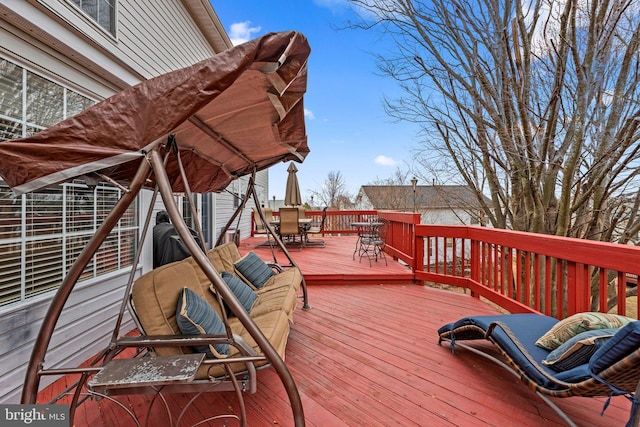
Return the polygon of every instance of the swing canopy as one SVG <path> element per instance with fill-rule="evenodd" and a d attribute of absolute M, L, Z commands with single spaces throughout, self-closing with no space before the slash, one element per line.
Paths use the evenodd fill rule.
<path fill-rule="evenodd" d="M 0 175 L 16 193 L 25 193 L 70 180 L 83 178 L 91 182 L 107 177 L 124 185 L 131 181 L 146 153 L 162 143 L 173 142 L 167 146 L 179 149 L 190 189 L 195 192 L 214 192 L 223 190 L 233 179 L 284 161 L 302 161 L 309 152 L 304 121 L 303 95 L 306 91 L 307 61 L 310 49 L 305 37 L 296 31 L 268 34 L 193 65 L 148 80 L 124 90 L 84 111 L 30 137 L 0 143 Z M 166 169 L 174 192 L 186 191 L 175 156 L 170 156 Z M 151 188 L 156 185 L 153 177 L 144 184 Z"/>

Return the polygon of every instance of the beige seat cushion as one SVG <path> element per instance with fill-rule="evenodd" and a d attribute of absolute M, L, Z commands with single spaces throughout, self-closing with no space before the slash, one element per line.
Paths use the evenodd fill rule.
<path fill-rule="evenodd" d="M 297 267 L 293 267 L 285 270 L 269 278 L 261 290 L 266 290 L 271 289 L 282 286 L 292 286 L 295 292 L 299 290 L 302 280 L 302 275 L 300 271 Z"/>
<path fill-rule="evenodd" d="M 190 257 L 182 261 L 169 264 L 155 269 L 136 280 L 132 290 L 133 303 L 140 322 L 146 335 L 181 335 L 175 316 L 179 297 L 185 286 L 203 298 L 221 315 L 222 311 L 216 297 L 210 290 L 210 281 L 191 257 Z M 290 328 L 289 321 L 296 306 L 298 289 L 302 278 L 298 268 L 292 268 L 272 277 L 258 293 L 259 297 L 251 311 L 251 317 L 256 324 L 283 359 Z M 216 270 L 220 273 L 224 271 L 234 272 L 233 264 L 241 257 L 235 244 L 231 242 L 220 246 L 208 252 L 208 256 Z M 231 317 L 229 323 L 233 333 L 239 335 L 261 355 L 261 350 L 237 318 Z M 196 378 L 217 377 L 224 374 L 224 369 L 221 365 L 209 366 L 203 365 Z M 192 347 L 156 347 L 156 353 L 162 356 L 192 353 Z M 232 364 L 232 369 L 237 372 L 245 370 L 245 364 Z M 239 352 L 235 347 L 230 346 L 229 357 L 237 356 Z M 269 362 L 255 364 L 260 366 Z"/>
<path fill-rule="evenodd" d="M 252 318 L 279 355 L 284 361 L 287 340 L 290 330 L 290 325 L 286 314 L 282 311 L 273 311 Z M 254 348 L 259 355 L 263 355 L 262 351 L 237 318 L 234 318 L 230 320 L 234 332 L 242 337 L 250 346 Z M 202 365 L 195 378 L 201 379 L 209 376 L 218 377 L 224 374 L 224 368 L 220 365 L 214 365 L 212 366 Z M 246 370 L 246 365 L 238 363 L 229 365 L 234 372 L 240 372 Z M 229 358 L 239 355 L 238 349 L 230 345 L 229 352 Z M 269 362 L 265 361 L 255 364 L 256 368 L 262 366 Z"/>
<path fill-rule="evenodd" d="M 241 259 L 242 257 L 235 243 L 229 242 L 212 249 L 208 252 L 208 256 L 214 266 L 220 273 L 223 271 L 234 272 L 234 263 Z"/>
<path fill-rule="evenodd" d="M 175 317 L 179 296 L 185 286 L 208 301 L 213 300 L 212 306 L 220 313 L 220 308 L 209 292 L 204 293 L 196 273 L 189 262 L 182 261 L 165 265 L 150 272 L 137 279 L 133 287 L 132 293 L 133 303 L 140 322 L 146 335 L 181 335 Z M 155 349 L 157 354 L 162 356 L 189 353 L 193 352 L 188 348 L 168 347 L 159 347 Z"/>
<path fill-rule="evenodd" d="M 293 288 L 289 287 L 281 287 L 265 292 L 258 293 L 258 298 L 254 304 L 250 313 L 252 317 L 255 317 L 268 312 L 281 310 L 286 313 L 290 320 L 292 320 L 297 302 L 297 294 Z"/>

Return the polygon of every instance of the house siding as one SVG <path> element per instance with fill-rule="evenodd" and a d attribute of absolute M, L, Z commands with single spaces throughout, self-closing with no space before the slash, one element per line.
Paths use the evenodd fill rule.
<path fill-rule="evenodd" d="M 143 2 L 135 1 L 120 1 L 118 14 L 119 18 L 118 27 L 118 57 L 124 57 L 137 68 L 140 69 L 146 79 L 158 75 L 195 63 L 212 56 L 216 53 L 207 43 L 203 35 L 194 28 L 195 24 L 181 3 L 166 1 Z"/>
<path fill-rule="evenodd" d="M 215 54 L 217 50 L 210 43 L 189 13 L 185 3 L 198 5 L 196 0 L 158 0 L 143 2 L 132 0 L 117 0 L 117 33 L 116 38 L 100 28 L 71 3 L 65 0 L 14 1 L 0 4 L 0 56 L 97 101 L 110 96 L 122 89 L 151 77 L 198 62 Z M 111 336 L 116 316 L 120 308 L 130 269 L 126 269 L 77 284 L 58 322 L 47 353 L 45 368 L 77 366 L 105 348 Z M 23 302 L 0 307 L 0 364 L 3 368 L 0 378 L 0 403 L 18 403 L 33 345 L 54 293 L 47 293 Z M 150 269 L 152 258 L 148 233 L 137 274 Z M 144 191 L 139 200 L 140 212 L 139 224 L 143 225 L 151 202 L 151 192 Z M 250 223 L 250 214 L 243 215 L 241 228 L 245 237 Z M 46 375 L 40 382 L 41 389 L 54 381 L 56 377 Z M 135 327 L 127 315 L 121 330 L 125 332 Z M 221 195 L 221 212 L 218 219 L 229 218 Z M 207 31 L 214 34 L 221 25 L 212 21 Z M 225 33 L 219 39 L 229 40 Z M 206 0 L 199 5 L 203 9 Z"/>
<path fill-rule="evenodd" d="M 127 280 L 129 271 L 123 270 L 116 273 L 77 285 L 66 304 L 67 309 L 63 312 L 58 322 L 47 353 L 46 366 L 76 366 L 105 348 L 123 297 L 123 285 Z M 53 293 L 48 293 L 21 304 L 5 307 L 0 314 L 0 364 L 3 368 L 0 384 L 1 402 L 6 403 L 19 403 L 26 370 L 26 362 L 30 357 L 34 342 L 48 308 Z M 133 324 L 128 314 L 122 327 L 125 332 L 134 328 Z M 44 377 L 40 385 L 44 386 L 54 380 L 54 377 Z"/>

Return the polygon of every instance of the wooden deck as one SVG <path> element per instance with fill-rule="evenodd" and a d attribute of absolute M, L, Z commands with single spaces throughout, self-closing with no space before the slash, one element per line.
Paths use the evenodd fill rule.
<path fill-rule="evenodd" d="M 413 284 L 381 284 L 397 269 L 399 276 L 406 274 L 402 267 L 389 262 L 388 267 L 351 260 L 352 246 L 340 252 L 328 244 L 327 248 L 293 252 L 294 257 L 301 265 L 308 281 L 311 311 L 296 310 L 286 353 L 286 362 L 301 394 L 307 426 L 519 426 L 564 425 L 563 420 L 510 373 L 488 361 L 461 349 L 453 356 L 448 345 L 438 346 L 436 330 L 442 325 L 466 315 L 497 313 L 493 307 L 462 293 Z M 284 388 L 271 367 L 258 372 L 258 393 L 245 395 L 249 426 L 293 426 L 291 412 Z M 624 397 L 615 397 L 603 417 L 599 415 L 605 399 L 570 398 L 553 400 L 580 426 L 623 426 L 627 420 L 630 404 Z M 89 400 L 81 406 L 75 420 L 75 426 L 134 426 L 134 422 L 114 402 Z M 210 393 L 198 397 L 180 425 L 192 425 L 200 420 L 237 409 L 237 401 L 233 393 Z M 120 401 L 135 413 L 142 425 L 169 425 L 168 417 L 158 400 L 149 411 L 150 396 L 131 396 Z M 167 401 L 175 416 L 189 401 L 191 395 L 167 395 Z M 203 424 L 213 426 L 236 426 L 236 422 L 217 421 Z M 367 286 L 350 284 L 351 280 L 363 283 L 366 275 L 373 277 Z M 250 250 L 252 243 L 244 241 L 241 246 L 242 251 Z M 313 276 L 321 283 L 333 281 L 334 285 L 315 284 Z M 348 271 L 353 271 L 356 278 L 350 278 Z"/>
<path fill-rule="evenodd" d="M 294 247 L 290 248 L 289 252 L 300 268 L 308 285 L 331 284 L 404 284 L 409 283 L 414 279 L 411 270 L 405 266 L 387 257 L 387 264 L 382 260 L 372 260 L 371 267 L 367 258 L 353 257 L 357 239 L 357 236 L 326 236 L 322 238 L 326 243 L 326 247 L 308 247 L 301 249 Z M 252 250 L 263 259 L 269 261 L 273 261 L 273 256 L 268 246 L 255 247 L 266 241 L 265 237 L 255 237 L 241 241 L 239 248 L 242 254 Z M 282 264 L 288 262 L 283 252 L 276 248 L 274 252 L 278 262 Z M 313 240 L 321 239 L 314 236 Z"/>

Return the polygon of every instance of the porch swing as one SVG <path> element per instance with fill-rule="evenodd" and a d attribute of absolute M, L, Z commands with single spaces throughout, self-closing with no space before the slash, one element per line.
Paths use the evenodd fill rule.
<path fill-rule="evenodd" d="M 284 347 L 276 348 L 213 265 L 208 252 L 197 244 L 177 208 L 173 195 L 184 192 L 192 204 L 191 192 L 218 192 L 239 176 L 250 175 L 247 195 L 221 233 L 216 246 L 251 197 L 259 205 L 255 184 L 255 173 L 279 162 L 302 161 L 308 152 L 304 123 L 303 95 L 306 90 L 306 65 L 310 50 L 305 37 L 295 31 L 268 34 L 194 65 L 147 81 L 125 90 L 81 113 L 33 136 L 0 143 L 0 174 L 16 193 L 32 192 L 50 185 L 81 178 L 106 180 L 121 187 L 123 195 L 79 255 L 55 295 L 37 337 L 28 366 L 22 394 L 22 404 L 36 404 L 39 383 L 43 375 L 79 375 L 72 394 L 70 413 L 72 420 L 76 408 L 84 399 L 98 397 L 113 400 L 119 394 L 154 393 L 149 410 L 157 398 L 163 402 L 170 421 L 172 416 L 162 394 L 172 392 L 201 394 L 212 391 L 235 391 L 241 413 L 217 414 L 208 419 L 231 418 L 247 424 L 243 391 L 255 392 L 256 367 L 273 366 L 286 391 L 296 427 L 305 425 L 302 405 L 296 385 L 283 359 Z M 89 261 L 144 187 L 154 189 L 151 208 L 159 192 L 176 230 L 191 254 L 184 268 L 190 268 L 214 291 L 207 297 L 220 307 L 224 332 L 220 334 L 178 335 L 153 335 L 152 331 L 129 337 L 120 330 L 127 307 L 141 333 L 144 328 L 137 316 L 132 289 L 140 279 L 132 269 L 110 342 L 88 367 L 45 367 L 45 355 L 65 303 Z M 269 225 L 269 231 L 293 267 L 298 267 L 282 242 Z M 150 207 L 141 234 L 141 243 L 145 238 L 153 215 Z M 215 351 L 220 345 L 232 348 L 228 357 L 222 357 Z M 303 308 L 309 308 L 306 284 L 302 277 Z M 169 356 L 157 355 L 168 349 L 197 348 L 193 351 L 171 351 Z M 217 358 L 205 357 L 200 348 L 210 349 Z M 176 426 L 188 409 L 188 404 L 177 417 Z M 196 223 L 200 241 L 204 242 L 200 225 Z M 185 286 L 183 308 L 190 295 Z M 140 247 L 132 265 L 138 265 Z M 232 321 L 226 310 L 236 315 Z M 137 422 L 134 414 L 121 405 Z"/>

